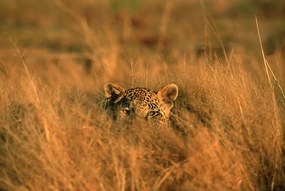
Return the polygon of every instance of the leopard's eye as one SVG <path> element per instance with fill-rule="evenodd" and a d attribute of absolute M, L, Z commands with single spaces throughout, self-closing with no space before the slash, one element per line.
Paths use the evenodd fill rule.
<path fill-rule="evenodd" d="M 130 109 L 128 108 L 123 108 L 121 111 L 122 114 L 126 115 L 130 115 Z"/>
<path fill-rule="evenodd" d="M 153 117 L 159 114 L 159 112 L 155 111 L 149 111 L 148 113 L 148 117 Z"/>

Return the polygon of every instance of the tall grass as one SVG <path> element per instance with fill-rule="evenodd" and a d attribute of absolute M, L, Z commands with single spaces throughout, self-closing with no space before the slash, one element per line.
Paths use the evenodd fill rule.
<path fill-rule="evenodd" d="M 16 44 L 7 52 L 16 55 L 12 58 L 0 60 L 0 190 L 104 190 L 227 190 L 285 190 L 284 157 L 284 143 L 283 130 L 285 122 L 284 97 L 283 92 L 284 82 L 282 61 L 268 62 L 262 53 L 262 58 L 267 74 L 257 55 L 245 54 L 236 54 L 234 47 L 228 56 L 216 26 L 206 10 L 204 12 L 206 40 L 211 45 L 210 33 L 213 32 L 222 48 L 225 59 L 217 57 L 212 49 L 204 58 L 196 59 L 195 51 L 181 54 L 179 48 L 170 51 L 165 48 L 164 41 L 172 30 L 171 14 L 175 12 L 176 5 L 171 2 L 162 8 L 162 16 L 157 28 L 159 32 L 152 54 L 142 53 L 134 44 L 120 40 L 134 40 L 134 30 L 113 27 L 110 18 L 105 18 L 106 27 L 90 21 L 91 17 L 86 16 L 93 1 L 84 1 L 84 14 L 74 11 L 78 2 L 70 5 L 74 10 L 61 0 L 57 0 L 55 7 L 66 14 L 79 29 L 77 34 L 79 41 L 85 41 L 86 47 L 84 54 L 69 53 L 65 55 L 48 52 L 37 52 L 26 56 Z M 176 83 L 179 88 L 179 94 L 171 114 L 169 128 L 159 129 L 149 126 L 139 119 L 131 124 L 125 124 L 119 121 L 115 122 L 108 118 L 104 106 L 105 102 L 103 90 L 103 85 L 106 80 L 114 80 L 127 89 L 136 86 L 142 86 L 157 90 L 169 83 Z M 140 56 L 128 58 L 128 51 L 138 51 Z M 164 50 L 171 52 L 170 61 L 161 56 Z M 87 59 L 89 64 L 78 64 L 78 59 Z M 129 20 L 122 27 L 132 27 Z M 101 26 L 103 31 L 94 31 Z M 106 2 L 97 1 L 107 7 Z M 46 23 L 44 19 L 36 21 Z M 258 33 L 260 44 L 262 39 Z"/>
<path fill-rule="evenodd" d="M 274 90 L 266 82 L 266 78 L 259 80 L 265 82 L 261 84 L 255 82 L 237 59 L 232 59 L 227 67 L 219 61 L 213 63 L 203 59 L 192 65 L 181 58 L 176 64 L 167 67 L 162 63 L 144 68 L 135 63 L 132 70 L 140 66 L 140 71 L 132 74 L 138 85 L 146 84 L 144 76 L 145 72 L 159 71 L 154 67 L 165 68 L 164 70 L 148 76 L 149 87 L 157 90 L 169 80 L 178 84 L 180 93 L 172 114 L 171 129 L 155 129 L 139 122 L 131 124 L 114 123 L 108 119 L 103 108 L 104 98 L 102 91 L 103 81 L 98 80 L 104 72 L 97 76 L 86 74 L 81 65 L 63 63 L 62 65 L 47 63 L 38 67 L 37 63 L 26 63 L 22 57 L 17 64 L 4 66 L 5 74 L 1 74 L 1 99 L 1 113 L 0 118 L 1 130 L 0 165 L 1 163 L 0 186 L 1 190 L 280 190 L 284 189 L 283 147 L 282 111 L 275 98 Z M 128 82 L 123 84 L 126 88 L 130 87 L 131 78 Z M 163 77 L 166 69 L 168 75 Z"/>

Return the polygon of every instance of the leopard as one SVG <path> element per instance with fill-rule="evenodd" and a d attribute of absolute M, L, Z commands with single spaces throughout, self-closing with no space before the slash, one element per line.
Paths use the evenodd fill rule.
<path fill-rule="evenodd" d="M 119 120 L 131 122 L 135 119 L 144 119 L 140 121 L 147 121 L 147 123 L 154 127 L 161 127 L 168 126 L 169 122 L 169 115 L 174 105 L 174 102 L 178 96 L 178 87 L 175 83 L 171 83 L 165 86 L 158 91 L 143 87 L 138 87 L 129 89 L 125 89 L 116 83 L 110 82 L 106 82 L 104 85 L 104 92 L 106 99 L 106 104 L 105 104 L 108 115 L 115 121 Z"/>

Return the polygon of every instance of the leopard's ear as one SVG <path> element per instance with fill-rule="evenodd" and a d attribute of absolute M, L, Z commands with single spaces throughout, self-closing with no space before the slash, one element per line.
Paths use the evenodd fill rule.
<path fill-rule="evenodd" d="M 117 102 L 121 98 L 125 91 L 125 89 L 121 87 L 117 84 L 109 82 L 106 82 L 104 85 L 104 91 L 106 98 L 108 98 L 112 100 L 113 101 Z"/>
<path fill-rule="evenodd" d="M 172 104 L 176 99 L 178 95 L 178 89 L 177 85 L 173 84 L 168 84 L 170 85 L 166 85 L 165 87 L 158 91 L 157 96 L 158 94 L 159 99 L 168 104 Z"/>

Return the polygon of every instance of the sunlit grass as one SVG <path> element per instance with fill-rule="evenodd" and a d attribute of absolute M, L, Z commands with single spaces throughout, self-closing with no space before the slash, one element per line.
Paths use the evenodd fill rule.
<path fill-rule="evenodd" d="M 226 51 L 225 35 L 233 35 L 230 28 L 226 31 L 219 31 L 215 19 L 205 15 L 204 21 L 195 18 L 192 25 L 197 27 L 191 31 L 181 23 L 172 20 L 172 15 L 185 14 L 186 3 L 164 5 L 160 1 L 150 10 L 146 9 L 148 3 L 137 4 L 135 9 L 147 11 L 155 11 L 153 20 L 139 20 L 139 16 L 131 11 L 128 19 L 138 25 L 123 22 L 118 12 L 107 12 L 110 5 L 100 1 L 89 1 L 68 3 L 59 0 L 47 6 L 47 11 L 52 9 L 57 21 L 38 13 L 39 17 L 31 16 L 31 30 L 28 35 L 20 29 L 19 36 L 6 30 L 1 38 L 7 48 L 0 49 L 0 190 L 171 190 L 285 190 L 284 167 L 284 145 L 283 130 L 285 122 L 284 96 L 282 92 L 285 84 L 284 71 L 284 60 L 280 51 L 268 57 L 263 52 L 262 35 L 262 26 L 259 32 L 251 30 L 249 36 L 244 35 L 246 30 L 237 32 L 236 39 L 240 40 L 254 36 L 252 47 L 256 47 L 255 51 L 248 51 L 248 47 L 235 43 Z M 103 86 L 106 81 L 116 81 L 125 89 L 138 86 L 157 90 L 169 83 L 176 83 L 179 88 L 179 95 L 172 110 L 169 128 L 156 129 L 139 120 L 129 124 L 109 119 L 105 112 Z M 191 42 L 202 39 L 206 47 L 203 58 L 197 55 L 197 41 Z M 234 5 L 226 4 L 222 11 L 219 7 L 213 8 L 216 14 L 221 13 Z M 20 9 L 19 15 L 25 15 L 25 7 L 34 2 L 31 0 Z M 25 23 L 30 19 L 26 16 L 18 21 L 29 29 Z M 145 34 L 149 29 L 151 35 L 137 37 L 140 33 Z M 95 21 L 104 17 L 104 26 Z M 201 29 L 203 34 L 195 36 L 195 31 Z M 64 26 L 70 31 L 64 35 Z M 23 43 L 22 37 L 27 38 L 27 44 Z M 195 8 L 201 4 L 191 2 Z M 221 49 L 224 54 L 218 55 L 217 51 Z M 93 16 L 91 10 L 99 10 Z M 8 13 L 13 16 L 12 10 L 8 9 Z M 231 25 L 225 22 L 226 28 Z M 124 36 L 127 30 L 129 36 Z M 4 21 L 8 23 L 6 16 Z"/>
<path fill-rule="evenodd" d="M 87 75 L 83 69 L 74 64 L 56 65 L 50 62 L 43 66 L 45 70 L 37 69 L 36 64 L 22 64 L 20 58 L 20 63 L 5 67 L 7 76 L 1 74 L 1 80 L 6 81 L 1 86 L 1 188 L 11 190 L 82 190 L 166 190 L 170 189 L 181 190 L 248 190 L 276 188 L 283 185 L 283 145 L 282 114 L 274 95 L 272 88 L 268 85 L 257 85 L 239 63 L 231 62 L 229 68 L 221 63 L 211 65 L 204 59 L 195 64 L 184 63 L 184 60 L 167 68 L 167 77 L 164 72 L 148 76 L 148 86 L 156 90 L 168 81 L 177 82 L 181 93 L 177 100 L 173 114 L 172 128 L 163 130 L 153 128 L 141 123 L 131 125 L 115 124 L 106 117 L 103 106 L 102 80 L 97 80 L 104 76 L 104 69 L 96 75 Z M 146 71 L 146 67 L 133 75 L 138 84 L 145 84 L 145 79 L 138 76 Z M 164 67 L 162 63 L 152 67 L 147 68 L 151 71 L 158 67 Z M 130 86 L 130 81 L 122 84 L 126 87 Z"/>

